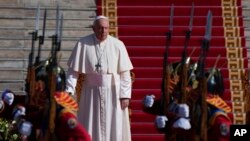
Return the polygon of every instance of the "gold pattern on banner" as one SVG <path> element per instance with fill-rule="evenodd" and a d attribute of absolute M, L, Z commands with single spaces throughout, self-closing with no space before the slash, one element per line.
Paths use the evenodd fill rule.
<path fill-rule="evenodd" d="M 111 36 L 118 37 L 117 22 L 117 0 L 103 0 L 102 3 L 102 14 L 105 16 L 109 17 L 109 22 L 110 26 L 109 33 Z"/>
<path fill-rule="evenodd" d="M 233 99 L 231 98 L 232 101 L 238 101 L 239 102 L 244 100 L 244 91 L 232 91 L 231 94 L 233 95 L 237 95 L 235 96 L 234 97 Z"/>
<path fill-rule="evenodd" d="M 244 70 L 242 69 L 231 69 L 229 72 L 229 78 L 230 80 L 234 80 L 237 79 L 237 80 L 242 78 L 242 74 L 241 76 L 242 72 L 244 72 Z"/>
<path fill-rule="evenodd" d="M 225 37 L 239 37 L 240 35 L 240 28 L 236 27 L 225 27 L 224 29 L 224 33 Z"/>
<path fill-rule="evenodd" d="M 239 8 L 230 6 L 228 7 L 223 7 L 222 11 L 223 10 L 223 12 L 222 12 L 224 17 L 232 17 L 236 15 L 238 15 L 238 9 Z"/>
<path fill-rule="evenodd" d="M 224 17 L 223 20 L 224 27 L 238 27 L 239 25 L 239 18 L 235 17 Z"/>
<path fill-rule="evenodd" d="M 236 124 L 245 124 L 246 118 L 246 114 L 244 113 L 234 113 L 233 119 L 234 119 L 233 123 Z M 234 107 L 234 106 L 233 105 L 233 107 Z"/>
<path fill-rule="evenodd" d="M 245 103 L 240 101 L 238 102 L 233 102 L 232 104 L 234 108 L 235 106 L 235 111 L 233 112 L 238 113 L 244 113 L 245 109 Z"/>
<path fill-rule="evenodd" d="M 243 58 L 243 53 L 242 48 L 236 47 L 229 47 L 225 50 L 227 50 L 227 58 L 231 58 L 229 59 L 234 58 Z"/>
<path fill-rule="evenodd" d="M 244 124 L 246 121 L 245 112 L 246 112 L 245 108 L 244 99 L 243 94 L 244 96 L 244 91 L 243 85 L 241 79 L 241 74 L 243 70 L 244 66 L 243 51 L 241 47 L 242 45 L 240 36 L 239 19 L 237 18 L 238 12 L 236 0 L 224 0 L 222 1 L 223 9 L 222 13 L 223 19 L 224 32 L 225 40 L 225 45 L 227 49 L 228 66 L 229 70 L 230 88 L 231 94 L 232 108 L 234 115 L 234 119 L 233 123 L 236 124 Z"/>
<path fill-rule="evenodd" d="M 222 6 L 225 7 L 230 6 L 228 7 L 232 6 L 236 6 L 237 4 L 237 0 L 223 0 L 222 2 Z"/>
<path fill-rule="evenodd" d="M 233 91 L 238 91 L 243 90 L 241 82 L 242 84 L 242 81 L 240 80 L 230 80 L 230 89 Z M 235 97 L 230 98 L 233 100 L 234 98 Z M 238 97 L 238 96 L 237 95 L 237 97 Z"/>
<path fill-rule="evenodd" d="M 241 47 L 242 44 L 241 43 L 242 38 L 240 37 L 225 37 L 226 47 Z"/>
<path fill-rule="evenodd" d="M 229 67 L 231 72 L 231 69 L 243 69 L 244 63 L 244 59 L 240 58 L 230 58 L 232 59 L 228 59 L 228 69 Z M 239 75 L 241 75 L 240 73 Z"/>

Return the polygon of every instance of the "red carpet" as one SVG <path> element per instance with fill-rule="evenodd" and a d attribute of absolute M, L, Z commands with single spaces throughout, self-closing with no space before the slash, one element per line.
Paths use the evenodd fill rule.
<path fill-rule="evenodd" d="M 204 37 L 205 32 L 206 18 L 208 11 L 211 10 L 213 16 L 212 31 L 212 37 L 206 61 L 206 69 L 211 68 L 215 63 L 216 58 L 220 53 L 221 57 L 217 65 L 222 71 L 224 79 L 225 88 L 225 92 L 222 97 L 231 107 L 233 105 L 232 88 L 233 90 L 232 74 L 235 70 L 247 68 L 248 62 L 247 57 L 247 51 L 245 47 L 244 29 L 243 26 L 241 0 L 232 1 L 224 0 L 169 0 L 119 0 L 115 1 L 103 0 L 98 0 L 97 5 L 97 13 L 108 16 L 117 15 L 113 19 L 117 24 L 117 28 L 116 32 L 118 36 L 125 44 L 134 66 L 135 80 L 133 85 L 133 89 L 131 105 L 131 128 L 133 141 L 164 141 L 164 135 L 157 130 L 154 124 L 155 115 L 151 115 L 142 111 L 142 99 L 146 94 L 154 94 L 158 99 L 161 94 L 161 83 L 163 58 L 166 44 L 166 34 L 169 30 L 170 14 L 170 6 L 174 4 L 173 30 L 171 44 L 169 48 L 169 55 L 168 62 L 180 61 L 181 55 L 184 47 L 185 33 L 188 29 L 190 12 L 193 1 L 194 3 L 194 18 L 191 36 L 187 50 L 188 56 L 194 50 L 191 58 L 195 61 L 197 61 L 201 52 L 201 42 Z M 231 57 L 230 53 L 233 49 L 233 55 L 237 53 L 238 57 Z M 233 18 L 227 18 L 228 14 L 233 15 Z M 232 64 L 232 62 L 237 62 L 235 68 Z M 238 117 L 232 114 L 232 118 Z M 229 10 L 230 13 L 224 12 Z M 236 123 L 239 120 L 235 119 Z"/>

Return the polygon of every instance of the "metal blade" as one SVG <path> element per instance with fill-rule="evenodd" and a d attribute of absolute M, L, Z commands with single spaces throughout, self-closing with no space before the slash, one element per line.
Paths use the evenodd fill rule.
<path fill-rule="evenodd" d="M 205 32 L 205 38 L 204 36 L 205 40 L 210 41 L 211 39 L 212 24 L 212 13 L 209 9 L 209 11 L 207 15 L 207 20 Z"/>
<path fill-rule="evenodd" d="M 169 30 L 172 31 L 173 31 L 173 24 L 174 10 L 174 4 L 172 4 L 171 7 L 170 19 Z"/>
<path fill-rule="evenodd" d="M 40 4 L 38 3 L 36 11 L 36 15 L 35 24 L 35 30 L 38 31 L 39 30 L 39 26 L 40 12 Z"/>
<path fill-rule="evenodd" d="M 192 31 L 193 22 L 194 12 L 194 1 L 192 4 L 192 7 L 190 15 L 189 27 L 189 31 Z"/>
<path fill-rule="evenodd" d="M 63 22 L 63 18 L 64 20 L 63 15 L 63 14 L 64 13 L 60 12 L 60 17 L 59 30 L 60 28 L 58 37 L 59 43 L 61 40 L 62 36 Z"/>
<path fill-rule="evenodd" d="M 59 15 L 60 17 L 59 13 L 60 15 L 59 10 L 59 4 L 57 4 L 56 15 L 56 36 L 58 36 L 59 32 Z"/>
<path fill-rule="evenodd" d="M 43 30 L 42 35 L 44 39 L 45 36 L 46 25 L 47 13 L 47 9 L 45 9 L 44 12 L 43 26 Z"/>

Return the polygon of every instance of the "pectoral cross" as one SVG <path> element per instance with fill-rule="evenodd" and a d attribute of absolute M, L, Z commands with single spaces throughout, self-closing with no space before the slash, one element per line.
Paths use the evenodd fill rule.
<path fill-rule="evenodd" d="M 101 64 L 98 62 L 95 66 L 96 68 L 96 70 L 98 73 L 101 69 Z"/>

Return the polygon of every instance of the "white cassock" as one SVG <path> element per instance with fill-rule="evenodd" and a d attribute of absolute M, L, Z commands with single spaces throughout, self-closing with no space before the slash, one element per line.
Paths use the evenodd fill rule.
<path fill-rule="evenodd" d="M 83 73 L 86 79 L 83 84 L 79 106 L 78 118 L 79 120 L 90 134 L 93 141 L 131 141 L 130 123 L 129 118 L 128 107 L 124 110 L 121 109 L 120 100 L 122 98 L 131 98 L 131 82 L 130 71 L 133 67 L 124 44 L 123 42 L 109 35 L 106 40 L 100 43 L 96 38 L 94 34 L 81 38 L 77 43 L 68 62 L 68 66 L 69 68 L 67 76 L 67 91 L 74 93 L 78 75 L 79 73 Z"/>

